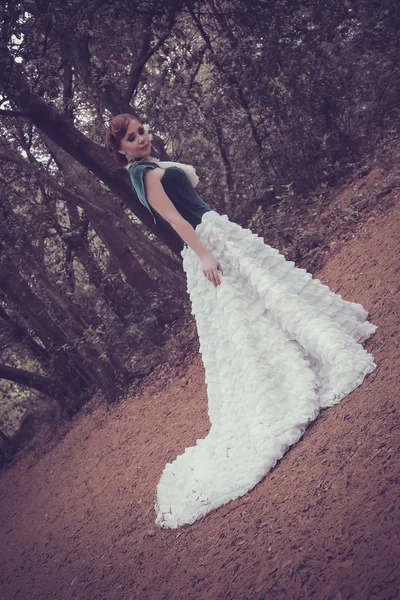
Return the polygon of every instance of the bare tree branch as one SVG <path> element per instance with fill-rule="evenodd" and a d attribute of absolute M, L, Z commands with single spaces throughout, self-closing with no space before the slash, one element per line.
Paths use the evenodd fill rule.
<path fill-rule="evenodd" d="M 0 109 L 0 116 L 7 116 L 18 117 L 23 116 L 27 116 L 31 113 L 28 111 L 16 111 L 12 110 Z"/>
<path fill-rule="evenodd" d="M 32 165 L 16 153 L 6 152 L 0 152 L 0 160 L 11 162 L 19 166 L 29 173 L 43 181 L 58 192 L 65 198 L 77 205 L 83 208 L 89 208 L 94 211 L 95 211 L 99 218 L 107 218 L 110 216 L 106 211 L 95 205 L 85 198 L 70 191 L 59 184 L 50 176 L 40 169 Z"/>
<path fill-rule="evenodd" d="M 144 67 L 152 56 L 159 50 L 170 35 L 175 21 L 176 14 L 174 10 L 170 15 L 168 23 L 168 30 L 158 41 L 152 48 L 150 48 L 151 38 L 151 25 L 152 17 L 149 21 L 143 40 L 142 48 L 140 52 L 139 61 L 134 65 L 132 65 L 129 78 L 129 84 L 126 93 L 124 97 L 126 102 L 130 102 L 134 93 L 138 86 Z"/>

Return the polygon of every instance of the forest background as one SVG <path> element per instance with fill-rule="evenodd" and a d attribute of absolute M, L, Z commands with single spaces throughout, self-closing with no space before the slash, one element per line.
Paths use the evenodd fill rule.
<path fill-rule="evenodd" d="M 339 236 L 342 224 L 355 222 L 363 208 L 362 200 L 350 210 L 337 208 L 326 224 L 317 219 L 342 183 L 381 145 L 397 135 L 400 103 L 399 42 L 400 10 L 397 0 L 329 0 L 175 1 L 128 2 L 97 0 L 27 0 L 3 3 L 1 8 L 0 85 L 0 449 L 5 460 L 43 420 L 69 417 L 97 393 L 108 403 L 115 401 L 156 365 L 190 308 L 180 254 L 181 242 L 167 222 L 154 225 L 151 216 L 134 195 L 126 170 L 116 166 L 104 147 L 104 132 L 113 114 L 137 111 L 153 130 L 155 156 L 195 165 L 200 180 L 198 191 L 213 209 L 257 233 L 289 258 L 312 272 L 322 261 L 331 236 Z"/>

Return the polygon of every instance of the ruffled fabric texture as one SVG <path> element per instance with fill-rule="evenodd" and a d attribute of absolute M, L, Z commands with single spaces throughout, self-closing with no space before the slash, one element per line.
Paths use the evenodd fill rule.
<path fill-rule="evenodd" d="M 204 213 L 196 232 L 223 267 L 222 283 L 215 288 L 203 275 L 199 259 L 190 247 L 182 249 L 183 267 L 187 277 L 187 288 L 196 322 L 206 377 L 210 431 L 206 438 L 200 439 L 165 467 L 157 487 L 156 523 L 163 528 L 174 528 L 194 522 L 214 509 L 248 492 L 273 468 L 289 447 L 300 439 L 307 427 L 318 415 L 321 409 L 335 405 L 362 383 L 366 375 L 376 368 L 373 356 L 360 344 L 376 332 L 377 326 L 367 321 L 368 313 L 361 304 L 347 301 L 305 270 L 297 267 L 276 249 L 264 243 L 262 238 L 214 211 Z"/>

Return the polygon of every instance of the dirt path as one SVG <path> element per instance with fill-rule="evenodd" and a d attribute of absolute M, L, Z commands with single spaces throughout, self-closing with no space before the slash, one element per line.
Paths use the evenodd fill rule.
<path fill-rule="evenodd" d="M 371 211 L 352 239 L 335 244 L 323 269 L 314 274 L 346 299 L 363 303 L 380 329 L 365 347 L 372 352 L 378 367 L 360 386 L 337 406 L 324 411 L 263 481 L 248 494 L 219 509 L 193 525 L 176 530 L 159 530 L 154 524 L 155 489 L 164 465 L 209 430 L 203 367 L 199 355 L 187 366 L 179 350 L 189 343 L 197 344 L 193 320 L 178 337 L 170 365 L 158 365 L 138 396 L 125 399 L 108 413 L 103 405 L 81 413 L 61 441 L 44 454 L 30 453 L 0 478 L 1 600 L 96 600 L 139 600 L 294 599 L 397 599 L 400 587 L 399 558 L 400 554 L 398 505 L 400 476 L 398 463 L 400 439 L 398 406 L 399 380 L 400 248 L 400 202 L 389 209 Z"/>

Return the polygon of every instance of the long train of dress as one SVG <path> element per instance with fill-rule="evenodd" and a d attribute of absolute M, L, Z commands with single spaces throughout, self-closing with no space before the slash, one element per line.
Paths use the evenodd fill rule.
<path fill-rule="evenodd" d="M 222 284 L 216 287 L 203 275 L 199 258 L 189 246 L 182 249 L 183 267 L 187 277 L 187 287 L 195 317 L 206 378 L 209 416 L 211 427 L 206 438 L 200 439 L 165 467 L 157 487 L 156 523 L 162 527 L 173 528 L 192 523 L 212 510 L 248 492 L 271 470 L 292 444 L 299 440 L 321 409 L 335 405 L 362 383 L 366 375 L 376 368 L 373 357 L 361 344 L 376 331 L 377 326 L 367 321 L 368 313 L 361 304 L 347 301 L 305 270 L 297 267 L 276 249 L 266 244 L 262 238 L 214 211 L 205 213 L 195 232 L 223 267 Z"/>

